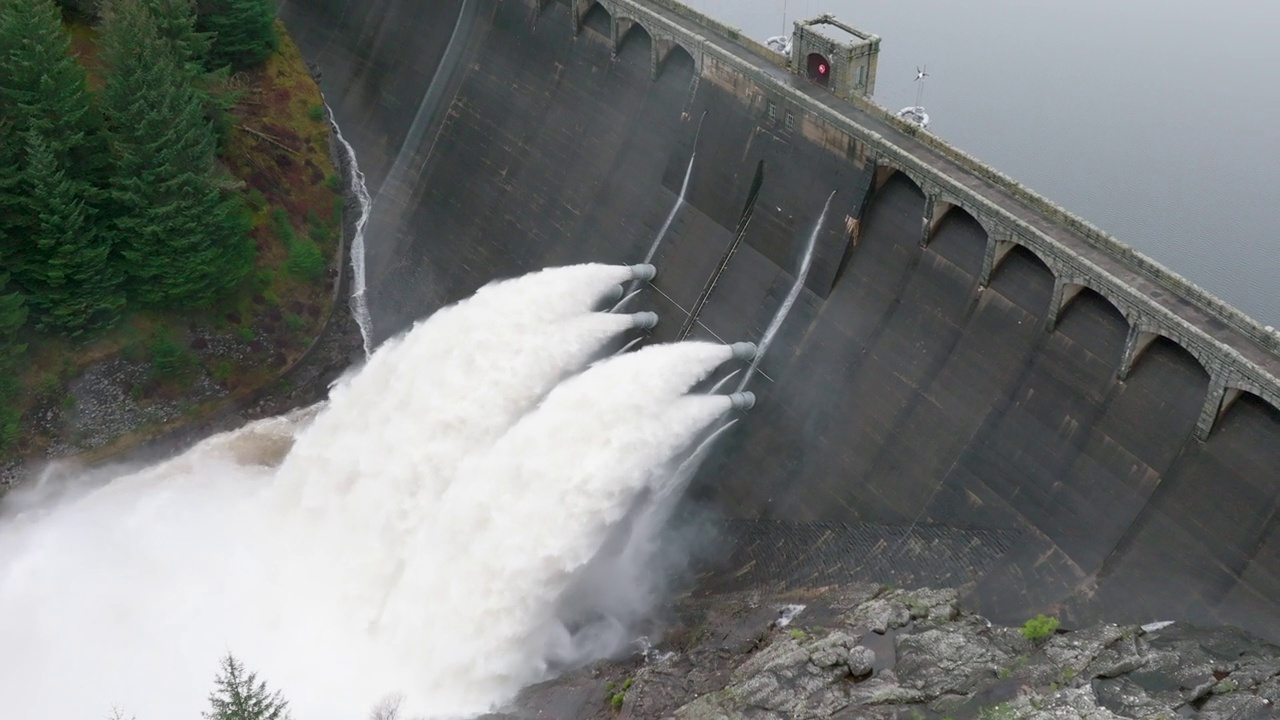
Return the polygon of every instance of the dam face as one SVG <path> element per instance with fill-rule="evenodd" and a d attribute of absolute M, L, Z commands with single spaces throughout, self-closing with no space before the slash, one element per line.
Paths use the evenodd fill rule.
<path fill-rule="evenodd" d="M 803 245 L 830 192 L 836 191 L 803 292 L 751 384 L 760 399 L 701 473 L 692 497 L 724 512 L 740 543 L 722 562 L 756 569 L 733 580 L 727 571 L 708 584 L 813 582 L 856 576 L 900 583 L 957 583 L 981 612 L 1012 623 L 1043 610 L 1066 620 L 1229 622 L 1275 638 L 1280 609 L 1280 413 L 1254 393 L 1243 393 L 1198 437 L 1219 371 L 1163 336 L 1133 355 L 1132 309 L 1085 287 L 1064 305 L 1062 277 L 1020 244 L 1002 248 L 999 265 L 991 264 L 990 224 L 941 203 L 908 172 L 887 173 L 868 146 L 770 101 L 767 90 L 634 24 L 625 28 L 602 7 L 543 0 L 350 0 L 287 0 L 280 12 L 304 51 L 323 73 L 321 85 L 377 196 L 368 231 L 368 285 L 377 341 L 493 279 L 574 261 L 639 262 L 670 214 L 693 156 L 687 197 L 653 257 L 660 275 L 629 308 L 659 312 L 653 341 L 676 340 L 684 326 L 693 338 L 757 341 L 786 295 Z"/>

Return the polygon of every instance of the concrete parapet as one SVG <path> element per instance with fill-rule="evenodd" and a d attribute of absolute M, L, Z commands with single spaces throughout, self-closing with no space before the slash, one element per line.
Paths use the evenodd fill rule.
<path fill-rule="evenodd" d="M 675 43 L 693 55 L 698 74 L 704 73 L 711 58 L 720 73 L 729 70 L 756 86 L 753 95 L 767 94 L 844 132 L 850 139 L 869 146 L 876 162 L 908 175 L 927 196 L 920 241 L 924 246 L 950 207 L 961 207 L 981 224 L 991 239 L 981 272 L 984 286 L 1014 245 L 1024 246 L 1048 265 L 1058 279 L 1047 326 L 1052 331 L 1059 313 L 1082 288 L 1090 288 L 1115 305 L 1136 334 L 1121 361 L 1120 379 L 1126 378 L 1147 344 L 1158 335 L 1169 338 L 1198 360 L 1211 378 L 1210 388 L 1249 391 L 1280 409 L 1280 379 L 1230 345 L 1024 219 L 999 206 L 886 135 L 862 123 L 836 105 L 843 102 L 889 132 L 900 132 L 955 165 L 962 173 L 981 179 L 1049 222 L 1085 242 L 1131 272 L 1229 328 L 1273 357 L 1280 352 L 1280 336 L 1211 294 L 992 167 L 862 97 L 828 101 L 812 96 L 772 68 L 780 64 L 780 56 L 730 28 L 673 0 L 597 0 L 615 17 L 643 25 L 657 43 Z M 1196 434 L 1204 439 L 1228 403 L 1218 398 L 1214 412 L 1206 409 Z M 1215 403 L 1212 389 L 1205 408 Z"/>

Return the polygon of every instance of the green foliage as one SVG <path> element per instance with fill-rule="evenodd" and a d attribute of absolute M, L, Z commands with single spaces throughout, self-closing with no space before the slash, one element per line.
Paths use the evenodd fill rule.
<path fill-rule="evenodd" d="M 336 174 L 331 174 L 326 177 L 326 185 L 332 192 L 340 192 L 342 188 L 342 182 L 340 176 Z"/>
<path fill-rule="evenodd" d="M 309 282 L 314 282 L 318 280 L 324 275 L 326 264 L 322 253 L 318 245 L 310 239 L 297 239 L 289 248 L 289 252 L 285 268 L 294 276 Z"/>
<path fill-rule="evenodd" d="M 57 4 L 62 10 L 65 16 L 84 20 L 91 20 L 96 18 L 100 0 L 58 0 Z"/>
<path fill-rule="evenodd" d="M 326 114 L 323 104 L 316 104 L 309 109 L 308 114 L 311 120 L 318 122 L 324 120 Z"/>
<path fill-rule="evenodd" d="M 198 7 L 197 30 L 211 34 L 213 39 L 209 60 L 209 67 L 220 67 L 229 66 L 236 71 L 252 68 L 259 65 L 279 48 L 279 40 L 275 25 L 275 5 L 271 0 L 201 0 Z"/>
<path fill-rule="evenodd" d="M 230 362 L 224 360 L 217 363 L 211 368 L 211 374 L 214 379 L 220 382 L 225 382 L 230 378 L 233 373 L 233 369 Z"/>
<path fill-rule="evenodd" d="M 247 672 L 242 663 L 229 653 L 222 659 L 220 672 L 215 680 L 215 691 L 209 696 L 210 710 L 202 713 L 205 720 L 290 720 L 291 716 L 288 710 L 288 704 L 281 696 L 280 692 L 268 692 L 265 681 L 259 681 L 255 673 Z"/>
<path fill-rule="evenodd" d="M 10 284 L 10 276 L 0 267 L 0 369 L 25 351 L 25 346 L 19 345 L 16 340 L 17 333 L 27 319 L 28 312 L 23 294 Z"/>
<path fill-rule="evenodd" d="M 789 634 L 792 639 L 798 642 L 800 642 L 806 639 L 808 635 L 801 629 L 797 628 L 793 628 L 789 630 Z"/>
<path fill-rule="evenodd" d="M 309 238 L 299 238 L 294 230 L 286 212 L 281 208 L 274 208 L 271 217 L 273 228 L 278 238 L 287 246 L 288 254 L 284 269 L 292 275 L 308 282 L 315 282 L 323 276 L 326 265 L 322 252 L 316 242 Z"/>
<path fill-rule="evenodd" d="M 1032 641 L 1037 641 L 1046 638 L 1054 633 L 1059 626 L 1059 620 L 1055 617 L 1051 617 L 1040 614 L 1026 621 L 1020 631 L 1025 638 Z"/>
<path fill-rule="evenodd" d="M 276 207 L 272 210 L 271 217 L 272 228 L 279 240 L 287 247 L 293 244 L 296 238 L 294 230 L 287 213 L 283 208 Z"/>
<path fill-rule="evenodd" d="M 266 206 L 266 199 L 262 192 L 254 188 L 249 191 L 246 196 L 247 201 L 250 208 L 255 211 L 260 210 Z"/>
<path fill-rule="evenodd" d="M 137 0 L 143 5 L 158 38 L 168 46 L 169 53 L 181 65 L 187 68 L 193 77 L 203 75 L 203 67 L 208 57 L 212 44 L 212 36 L 206 33 L 196 31 L 195 0 Z"/>
<path fill-rule="evenodd" d="M 158 377 L 165 378 L 173 378 L 181 375 L 190 366 L 190 357 L 186 349 L 169 335 L 167 328 L 162 326 L 156 333 L 149 346 L 153 370 Z"/>
<path fill-rule="evenodd" d="M 32 312 L 42 327 L 74 335 L 115 322 L 125 304 L 119 286 L 121 277 L 110 261 L 111 243 L 98 232 L 97 219 L 105 198 L 102 190 L 110 165 L 102 133 L 102 123 L 88 90 L 86 73 L 70 56 L 70 40 L 62 29 L 60 10 L 51 0 L 0 3 L 0 115 L 7 125 L 0 148 L 0 233 L 11 239 L 0 250 L 0 261 L 27 294 Z"/>
<path fill-rule="evenodd" d="M 605 695 L 610 705 L 614 711 L 620 711 L 625 701 L 627 691 L 633 686 L 633 678 L 628 676 L 620 686 L 612 682 L 607 683 L 605 687 Z"/>
<path fill-rule="evenodd" d="M 194 307 L 206 305 L 239 283 L 252 266 L 254 249 L 248 234 L 251 222 L 240 196 L 222 191 L 223 180 L 214 161 L 216 137 L 203 112 L 201 96 L 184 67 L 173 56 L 172 45 L 158 34 L 143 0 L 113 0 L 107 6 L 100 40 L 104 58 L 111 68 L 102 96 L 118 167 L 109 189 L 117 210 L 111 230 L 127 274 L 128 296 L 143 305 L 158 307 Z"/>
<path fill-rule="evenodd" d="M 120 287 L 122 275 L 110 258 L 111 246 L 95 222 L 95 210 L 86 201 L 95 192 L 87 183 L 70 175 L 37 132 L 29 130 L 26 172 L 30 207 L 37 222 L 32 235 L 19 239 L 25 250 L 22 264 L 15 268 L 17 278 L 29 294 L 31 307 L 41 328 L 61 331 L 75 338 L 86 331 L 110 326 L 119 318 L 125 303 Z"/>
<path fill-rule="evenodd" d="M 1012 720 L 1016 717 L 1016 713 L 1010 704 L 1005 703 L 1002 703 L 981 709 L 978 716 L 979 720 Z"/>
<path fill-rule="evenodd" d="M 8 449 L 17 437 L 20 418 L 17 402 L 20 385 L 17 373 L 22 366 L 21 358 L 26 348 L 17 342 L 16 334 L 26 320 L 27 312 L 23 296 L 9 287 L 9 276 L 0 269 L 0 450 Z"/>

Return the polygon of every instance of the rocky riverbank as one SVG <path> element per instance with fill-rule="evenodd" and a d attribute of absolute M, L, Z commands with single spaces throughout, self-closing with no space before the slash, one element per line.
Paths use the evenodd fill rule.
<path fill-rule="evenodd" d="M 1040 720 L 1136 718 L 1188 718 L 1246 720 L 1280 717 L 1280 648 L 1235 628 L 1197 628 L 1174 622 L 1142 626 L 1101 625 L 1037 637 L 1029 629 L 998 626 L 959 607 L 955 590 L 896 590 L 876 585 L 857 585 L 767 598 L 743 594 L 684 598 L 676 603 L 662 641 L 624 660 L 597 663 L 525 690 L 507 711 L 486 716 L 488 720 L 635 718 L 790 720 L 817 718 Z"/>

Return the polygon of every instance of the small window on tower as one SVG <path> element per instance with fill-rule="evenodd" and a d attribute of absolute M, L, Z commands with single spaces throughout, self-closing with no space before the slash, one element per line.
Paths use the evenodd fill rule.
<path fill-rule="evenodd" d="M 777 104 L 772 101 L 768 101 L 768 116 L 770 120 L 776 122 L 778 115 L 777 108 Z"/>
<path fill-rule="evenodd" d="M 794 128 L 795 118 L 794 114 L 790 111 L 786 112 L 785 126 L 787 130 L 793 130 Z"/>

